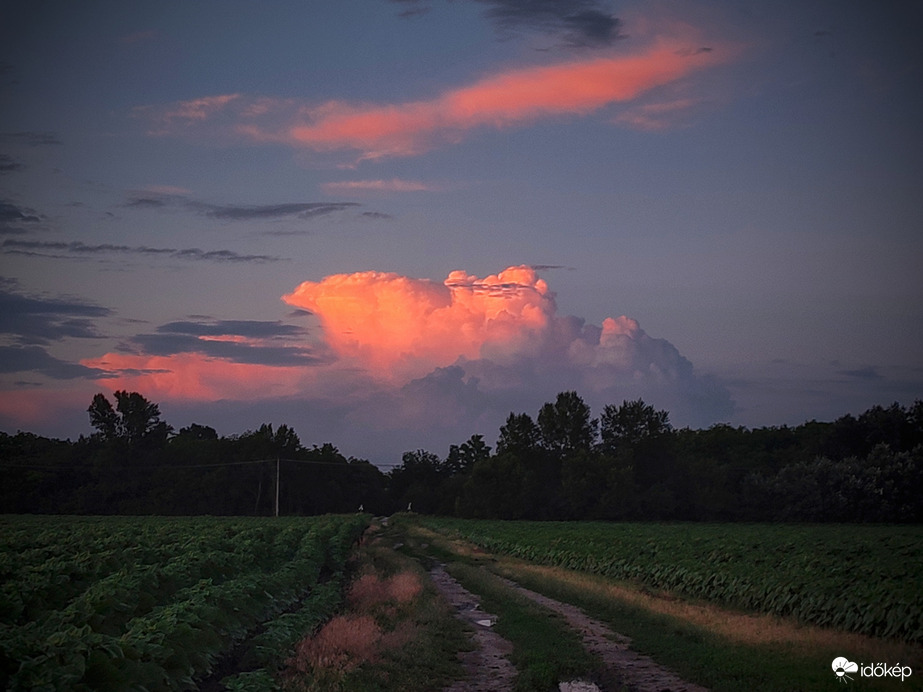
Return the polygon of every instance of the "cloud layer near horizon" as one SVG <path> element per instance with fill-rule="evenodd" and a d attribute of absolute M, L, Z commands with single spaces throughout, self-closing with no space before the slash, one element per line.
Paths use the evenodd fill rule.
<path fill-rule="evenodd" d="M 304 281 L 282 300 L 300 309 L 298 316 L 314 315 L 322 330 L 322 338 L 311 340 L 310 331 L 274 323 L 174 323 L 157 328 L 157 334 L 136 336 L 119 351 L 81 361 L 84 366 L 109 373 L 100 380 L 107 387 L 140 391 L 154 401 L 201 402 L 261 401 L 276 407 L 287 401 L 289 423 L 325 421 L 320 433 L 330 440 L 349 439 L 381 444 L 381 435 L 406 448 L 435 444 L 437 449 L 479 432 L 491 438 L 509 411 L 534 411 L 559 391 L 576 389 L 597 411 L 602 405 L 640 397 L 668 410 L 678 424 L 709 424 L 730 414 L 734 407 L 725 388 L 696 374 L 691 363 L 668 341 L 648 336 L 635 320 L 625 316 L 607 318 L 598 326 L 558 312 L 554 294 L 531 266 L 516 266 L 483 278 L 458 270 L 441 282 L 381 272 L 330 275 L 319 281 Z"/>

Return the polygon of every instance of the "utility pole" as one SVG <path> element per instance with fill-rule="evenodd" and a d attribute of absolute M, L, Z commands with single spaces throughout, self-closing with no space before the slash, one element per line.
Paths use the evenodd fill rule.
<path fill-rule="evenodd" d="M 275 500 L 275 516 L 278 517 L 279 515 L 279 503 L 280 481 L 280 460 L 277 456 L 276 473 Z"/>

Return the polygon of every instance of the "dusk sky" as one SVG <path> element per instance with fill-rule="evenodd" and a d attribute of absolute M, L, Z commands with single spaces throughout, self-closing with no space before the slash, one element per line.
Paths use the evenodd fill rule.
<path fill-rule="evenodd" d="M 48 2 L 1 0 L 0 25 L 0 430 L 75 439 L 92 431 L 86 410 L 95 392 L 140 391 L 175 429 L 198 422 L 226 435 L 286 422 L 307 446 L 331 442 L 344 453 L 388 465 L 418 447 L 440 454 L 479 432 L 491 446 L 509 412 L 535 413 L 559 391 L 576 390 L 599 414 L 605 404 L 640 398 L 668 412 L 675 427 L 796 425 L 923 397 L 923 5 L 919 2 L 607 2 L 603 0 L 359 0 L 247 2 Z"/>

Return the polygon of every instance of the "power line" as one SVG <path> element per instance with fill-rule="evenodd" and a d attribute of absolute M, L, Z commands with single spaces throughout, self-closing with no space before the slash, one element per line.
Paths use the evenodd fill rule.
<path fill-rule="evenodd" d="M 208 468 L 217 468 L 270 463 L 279 461 L 307 465 L 332 466 L 342 468 L 363 469 L 369 466 L 376 469 L 397 467 L 403 464 L 382 464 L 339 462 L 282 458 L 274 458 L 265 459 L 222 462 L 203 464 L 166 464 L 135 466 L 121 466 L 111 465 L 103 466 L 96 464 L 44 465 L 0 462 L 0 469 L 22 469 L 60 471 L 96 469 L 102 471 L 125 470 L 161 470 L 165 469 L 176 470 Z"/>

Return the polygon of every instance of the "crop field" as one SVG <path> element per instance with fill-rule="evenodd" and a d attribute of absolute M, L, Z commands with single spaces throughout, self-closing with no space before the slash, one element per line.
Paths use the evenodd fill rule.
<path fill-rule="evenodd" d="M 815 689 L 836 679 L 829 665 L 834 656 L 857 651 L 857 660 L 913 664 L 915 677 L 906 689 L 918 689 L 923 635 L 923 526 L 598 523 L 465 520 L 402 514 L 378 522 L 365 515 L 332 515 L 299 518 L 0 517 L 0 688 L 12 690 L 217 690 L 336 689 L 345 692 L 394 689 L 436 692 L 466 675 L 457 654 L 472 647 L 449 606 L 428 582 L 434 565 L 453 575 L 492 612 L 498 635 L 510 638 L 516 690 L 548 690 L 553 683 L 586 674 L 605 681 L 606 669 L 551 611 L 525 603 L 520 585 L 572 603 L 638 643 L 638 648 L 689 679 L 715 690 Z M 808 630 L 798 641 L 726 638 L 704 620 L 693 622 L 597 586 L 629 581 L 622 590 L 665 602 L 695 600 L 742 611 L 741 618 L 760 612 L 789 617 L 853 639 L 823 639 L 791 619 L 785 636 Z M 855 689 L 905 689 L 901 679 L 893 685 L 862 681 Z M 767 671 L 760 666 L 767 658 L 777 664 Z M 355 542 L 371 524 L 359 550 Z"/>
<path fill-rule="evenodd" d="M 630 524 L 486 521 L 421 517 L 420 523 L 433 530 L 458 536 L 492 552 L 536 562 L 640 583 L 648 587 L 737 608 L 797 618 L 801 622 L 916 643 L 923 641 L 923 527 L 867 525 L 645 524 Z"/>
<path fill-rule="evenodd" d="M 252 669 L 273 665 L 272 656 L 288 648 L 338 607 L 342 586 L 339 581 L 350 549 L 369 522 L 366 515 L 296 518 L 0 517 L 0 687 L 7 689 L 79 690 L 84 689 L 188 689 L 213 673 L 215 666 L 242 640 L 251 643 L 246 657 Z"/>

